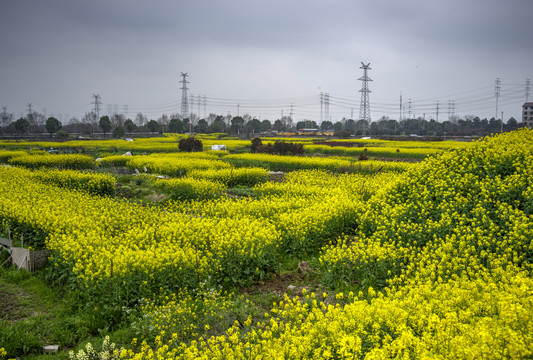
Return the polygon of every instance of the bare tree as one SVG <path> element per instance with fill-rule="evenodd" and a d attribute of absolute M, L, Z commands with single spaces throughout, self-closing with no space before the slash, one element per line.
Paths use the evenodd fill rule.
<path fill-rule="evenodd" d="M 124 114 L 114 113 L 110 118 L 111 123 L 113 127 L 123 127 L 126 118 Z"/>
<path fill-rule="evenodd" d="M 140 112 L 136 114 L 135 121 L 136 124 L 141 127 L 142 126 L 144 126 L 147 122 L 148 121 L 147 117 L 142 114 Z"/>
<path fill-rule="evenodd" d="M 2 135 L 4 135 L 4 128 L 8 126 L 11 122 L 13 118 L 13 114 L 7 113 L 7 107 L 3 106 L 2 109 L 2 113 L 0 113 L 0 130 Z"/>

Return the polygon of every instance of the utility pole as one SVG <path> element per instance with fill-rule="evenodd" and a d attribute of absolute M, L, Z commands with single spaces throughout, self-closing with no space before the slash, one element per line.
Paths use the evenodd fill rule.
<path fill-rule="evenodd" d="M 198 109 L 198 115 L 200 118 L 200 111 L 202 98 L 201 95 L 197 95 Z M 205 120 L 205 114 L 204 112 L 204 117 L 203 117 Z"/>
<path fill-rule="evenodd" d="M 528 102 L 530 90 L 530 79 L 528 78 L 527 80 L 526 78 L 525 93 L 526 102 Z"/>
<path fill-rule="evenodd" d="M 360 111 L 359 120 L 366 120 L 369 125 L 371 120 L 370 112 L 369 93 L 371 93 L 368 86 L 368 82 L 374 81 L 368 77 L 368 70 L 371 70 L 370 63 L 366 64 L 366 65 L 361 61 L 362 66 L 359 68 L 363 70 L 363 76 L 358 79 L 363 82 L 362 89 L 358 92 L 361 92 L 361 96 Z"/>
<path fill-rule="evenodd" d="M 190 114 L 189 119 L 192 123 L 192 114 L 194 113 L 192 113 L 194 109 L 194 96 L 192 93 L 190 96 Z"/>
<path fill-rule="evenodd" d="M 501 94 L 500 92 L 501 88 L 501 82 L 500 78 L 496 78 L 495 82 L 495 86 L 494 88 L 495 92 L 496 106 L 495 119 L 497 119 L 498 113 L 498 100 Z"/>
<path fill-rule="evenodd" d="M 31 121 L 32 115 L 33 114 L 32 109 L 32 104 L 30 103 L 27 104 L 28 112 L 28 120 Z"/>
<path fill-rule="evenodd" d="M 204 118 L 206 118 L 206 103 L 207 105 L 206 95 L 204 95 L 203 98 L 203 106 L 204 114 Z"/>
<path fill-rule="evenodd" d="M 408 100 L 408 119 L 411 119 L 412 103 L 412 101 L 410 97 Z"/>
<path fill-rule="evenodd" d="M 29 129 L 31 129 L 31 126 L 33 126 L 33 117 L 32 104 L 30 103 L 27 104 L 28 110 L 27 119 L 30 125 Z M 28 131 L 29 133 L 29 130 Z"/>
<path fill-rule="evenodd" d="M 237 116 L 240 116 L 240 105 L 238 101 L 237 104 Z"/>
<path fill-rule="evenodd" d="M 324 116 L 327 122 L 328 121 L 330 120 L 329 109 L 330 101 L 330 97 L 329 93 L 325 93 L 324 96 Z"/>
<path fill-rule="evenodd" d="M 94 99 L 94 101 L 90 103 L 94 105 L 94 112 L 96 119 L 94 120 L 98 121 L 99 119 L 99 112 L 100 108 L 99 107 L 101 104 L 100 98 L 101 98 L 99 94 L 93 94 L 92 96 Z"/>
<path fill-rule="evenodd" d="M 182 79 L 183 80 L 179 81 L 182 85 L 181 89 L 182 91 L 181 106 L 181 113 L 182 119 L 185 119 L 188 115 L 189 117 L 188 99 L 187 90 L 188 90 L 187 85 L 187 83 L 191 83 L 185 79 L 188 77 L 188 73 L 185 73 L 181 72 Z"/>
<path fill-rule="evenodd" d="M 323 109 L 324 99 L 324 95 L 322 91 L 320 94 L 320 122 L 321 124 L 324 120 L 323 119 Z"/>
<path fill-rule="evenodd" d="M 438 123 L 439 113 L 439 101 L 437 101 L 436 104 L 436 120 Z"/>
<path fill-rule="evenodd" d="M 402 119 L 403 103 L 402 96 L 402 92 L 400 95 L 400 110 L 399 121 L 403 120 Z"/>

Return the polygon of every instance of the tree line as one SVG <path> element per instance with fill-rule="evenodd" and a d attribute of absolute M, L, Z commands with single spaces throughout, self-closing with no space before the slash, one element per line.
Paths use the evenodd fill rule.
<path fill-rule="evenodd" d="M 253 136 L 261 134 L 278 132 L 297 133 L 304 129 L 307 133 L 312 132 L 326 134 L 344 138 L 352 136 L 407 135 L 430 136 L 484 136 L 488 134 L 515 130 L 523 125 L 511 117 L 505 122 L 494 118 L 488 119 L 470 115 L 464 119 L 457 118 L 440 122 L 433 119 L 427 120 L 422 118 L 397 120 L 384 117 L 370 123 L 364 120 L 343 119 L 335 122 L 325 120 L 320 124 L 310 120 L 294 122 L 291 117 L 285 116 L 272 122 L 266 119 L 260 120 L 247 114 L 240 116 L 210 114 L 205 118 L 200 119 L 193 115 L 189 118 L 182 118 L 179 114 L 163 115 L 157 120 L 149 119 L 141 113 L 137 113 L 133 120 L 122 114 L 98 116 L 92 112 L 86 114 L 82 119 L 72 118 L 64 124 L 53 116 L 47 118 L 42 114 L 35 112 L 13 121 L 13 115 L 4 113 L 0 117 L 0 134 L 4 136 L 25 136 L 30 134 L 39 135 L 49 134 L 50 136 L 65 137 L 71 134 L 94 136 L 98 134 L 107 137 L 121 138 L 130 134 L 141 133 L 159 134 L 166 133 L 227 133 L 233 135 Z"/>

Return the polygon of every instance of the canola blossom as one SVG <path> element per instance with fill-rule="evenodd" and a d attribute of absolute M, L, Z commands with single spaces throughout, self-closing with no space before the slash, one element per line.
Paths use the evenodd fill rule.
<path fill-rule="evenodd" d="M 333 295 L 302 292 L 302 297 L 286 298 L 262 317 L 236 323 L 220 335 L 202 336 L 188 343 L 173 343 L 170 323 L 154 321 L 161 333 L 152 345 L 144 344 L 139 351 L 123 351 L 124 358 L 139 359 L 228 359 L 251 358 L 274 359 L 299 358 L 350 359 L 419 359 L 530 358 L 533 354 L 533 280 L 531 276 L 533 252 L 533 130 L 523 130 L 486 139 L 467 149 L 439 155 L 406 173 L 368 198 L 352 236 L 340 236 L 337 242 L 325 247 L 319 260 L 321 278 L 325 284 L 347 290 Z"/>
<path fill-rule="evenodd" d="M 309 157 L 299 157 L 293 162 L 259 154 L 222 156 L 237 166 L 286 166 L 283 183 L 263 182 L 253 187 L 255 198 L 234 199 L 223 196 L 205 200 L 177 201 L 158 207 L 142 207 L 129 203 L 45 184 L 30 176 L 25 169 L 0 168 L 0 218 L 3 224 L 33 240 L 45 242 L 52 253 L 51 258 L 55 278 L 69 278 L 96 312 L 116 307 L 143 304 L 143 319 L 134 323 L 135 329 L 148 337 L 130 349 L 116 349 L 107 341 L 105 349 L 117 359 L 230 359 L 253 358 L 271 359 L 304 358 L 345 359 L 417 359 L 532 358 L 533 334 L 533 131 L 527 129 L 491 137 L 456 150 L 442 152 L 419 163 L 386 170 L 337 173 L 341 159 L 327 158 L 338 165 L 322 162 L 306 168 Z M 282 251 L 296 257 L 319 254 L 312 263 L 323 289 L 319 295 L 303 290 L 300 297 L 286 297 L 261 316 L 241 317 L 231 310 L 237 303 L 242 315 L 250 304 L 239 304 L 236 297 L 205 289 L 246 284 L 276 271 Z M 157 164 L 149 170 L 159 173 L 160 157 L 179 163 L 184 155 L 139 156 Z M 190 176 L 196 172 L 220 171 L 203 165 L 173 170 Z M 222 171 L 230 167 L 215 155 L 195 160 L 222 164 Z M 227 327 L 214 329 L 217 319 L 224 319 Z M 163 297 L 153 301 L 141 300 L 161 292 Z"/>
<path fill-rule="evenodd" d="M 363 153 L 369 157 L 388 158 L 413 159 L 423 159 L 431 155 L 435 155 L 443 150 L 436 148 L 424 148 L 416 147 L 418 148 L 392 147 L 370 147 L 372 146 L 360 147 L 330 146 L 326 145 L 305 145 L 305 152 L 311 154 L 319 153 L 322 154 L 329 154 L 341 156 L 359 156 Z"/>
<path fill-rule="evenodd" d="M 164 154 L 166 153 L 138 156 L 134 156 L 127 162 L 127 166 L 133 169 L 141 170 L 145 169 L 150 172 L 178 177 L 185 176 L 190 170 L 205 169 L 220 169 L 229 168 L 230 165 L 219 160 L 217 155 L 213 154 L 199 152 L 201 153 L 182 153 Z"/>
<path fill-rule="evenodd" d="M 266 182 L 268 175 L 267 170 L 262 168 L 237 168 L 232 167 L 228 168 L 216 169 L 190 170 L 186 176 L 197 179 L 202 179 L 221 182 L 228 187 L 239 186 L 237 185 L 251 187 Z"/>
<path fill-rule="evenodd" d="M 204 179 L 196 179 L 185 177 L 186 178 L 172 179 L 158 179 L 154 181 L 154 184 L 165 192 L 169 194 L 171 199 L 176 200 L 190 200 L 194 199 L 201 200 L 220 197 L 226 188 L 224 184 L 218 181 L 212 181 Z"/>
<path fill-rule="evenodd" d="M 74 170 L 45 169 L 41 171 L 36 170 L 27 175 L 31 177 L 31 178 L 43 183 L 69 189 L 83 191 L 93 195 L 108 196 L 113 196 L 115 192 L 115 179 L 112 175 L 92 172 L 82 172 Z"/>
<path fill-rule="evenodd" d="M 271 171 L 283 171 L 285 172 L 299 170 L 311 170 L 316 169 L 334 172 L 358 172 L 369 173 L 385 171 L 394 171 L 396 172 L 408 170 L 413 164 L 398 162 L 372 161 L 353 161 L 353 159 L 348 157 L 320 157 L 288 156 L 264 154 L 258 154 L 244 153 L 225 156 L 223 159 L 238 167 L 260 167 L 265 168 Z"/>
<path fill-rule="evenodd" d="M 44 167 L 50 167 L 62 169 L 74 169 L 78 170 L 87 169 L 93 169 L 96 165 L 94 160 L 91 156 L 79 154 L 69 154 L 39 155 L 29 154 L 13 157 L 7 161 L 8 163 L 13 165 L 22 166 L 33 169 Z"/>

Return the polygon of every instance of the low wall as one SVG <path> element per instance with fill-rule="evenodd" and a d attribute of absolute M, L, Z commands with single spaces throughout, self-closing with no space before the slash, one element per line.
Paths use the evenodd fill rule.
<path fill-rule="evenodd" d="M 12 247 L 11 250 L 12 262 L 17 268 L 24 269 L 28 271 L 32 271 L 37 270 L 43 268 L 47 264 L 48 258 L 48 250 L 31 251 L 28 249 L 16 247 Z"/>

